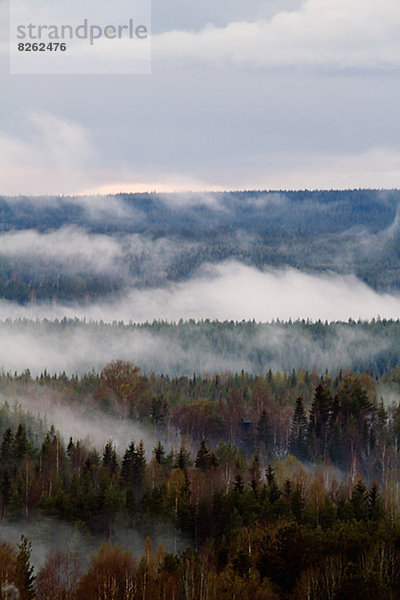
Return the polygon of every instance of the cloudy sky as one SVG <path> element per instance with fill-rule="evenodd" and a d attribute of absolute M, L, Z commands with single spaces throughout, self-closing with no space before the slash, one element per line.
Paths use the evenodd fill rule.
<path fill-rule="evenodd" d="M 7 0 L 0 0 L 1 41 L 0 46 L 0 177 L 2 194 L 78 193 L 88 191 L 266 188 L 270 189 L 371 187 L 386 188 L 398 187 L 400 179 L 400 143 L 398 111 L 400 52 L 400 13 L 396 0 L 225 0 L 152 0 L 152 75 L 78 75 L 9 75 Z"/>

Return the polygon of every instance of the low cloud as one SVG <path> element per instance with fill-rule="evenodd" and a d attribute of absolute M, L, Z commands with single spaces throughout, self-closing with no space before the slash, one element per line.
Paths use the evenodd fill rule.
<path fill-rule="evenodd" d="M 43 234 L 35 230 L 12 231 L 0 235 L 0 254 L 16 259 L 35 261 L 60 264 L 75 271 L 86 269 L 101 272 L 108 271 L 113 267 L 114 262 L 120 251 L 118 241 L 110 236 L 100 235 L 89 235 L 76 228 L 66 227 L 55 231 Z"/>
<path fill-rule="evenodd" d="M 119 455 L 121 457 L 133 439 L 137 444 L 142 439 L 149 457 L 157 442 L 157 438 L 153 435 L 150 429 L 143 426 L 134 421 L 115 417 L 111 414 L 104 414 L 95 404 L 92 399 L 88 398 L 81 404 L 71 402 L 71 398 L 67 397 L 56 391 L 32 386 L 25 395 L 11 391 L 3 390 L 2 401 L 7 401 L 11 407 L 15 406 L 37 418 L 49 427 L 53 424 L 55 428 L 61 435 L 66 446 L 70 439 L 84 441 L 88 447 L 95 447 L 101 454 L 106 443 L 111 439 Z M 55 343 L 48 334 L 47 341 Z M 81 335 L 81 340 L 85 337 Z M 72 351 L 72 346 L 68 349 Z"/>
<path fill-rule="evenodd" d="M 400 311 L 400 297 L 395 294 L 379 294 L 353 275 L 342 276 L 332 272 L 321 274 L 306 273 L 292 268 L 262 270 L 234 261 L 229 261 L 213 265 L 203 265 L 190 280 L 158 287 L 131 290 L 124 296 L 115 300 L 110 299 L 101 303 L 86 306 L 47 304 L 31 304 L 23 306 L 4 301 L 0 301 L 0 319 L 21 317 L 30 318 L 84 318 L 111 322 L 115 320 L 141 322 L 157 320 L 177 321 L 182 318 L 232 320 L 254 319 L 260 321 L 282 320 L 305 318 L 328 320 L 369 319 L 374 317 L 397 318 Z"/>
<path fill-rule="evenodd" d="M 94 368 L 99 371 L 109 361 L 116 358 L 131 361 L 147 371 L 176 375 L 197 372 L 240 371 L 263 372 L 269 368 L 288 370 L 302 366 L 309 369 L 316 365 L 321 369 L 351 368 L 355 361 L 360 364 L 385 351 L 385 340 L 376 341 L 362 330 L 354 332 L 336 325 L 328 343 L 312 338 L 300 328 L 290 329 L 277 323 L 257 328 L 255 334 L 241 340 L 239 330 L 232 333 L 232 340 L 225 343 L 222 350 L 192 325 L 187 337 L 172 329 L 133 326 L 123 323 L 159 320 L 177 321 L 182 318 L 230 320 L 240 322 L 245 319 L 267 322 L 277 319 L 283 320 L 307 318 L 332 321 L 354 319 L 397 318 L 400 311 L 400 296 L 377 293 L 353 275 L 343 276 L 332 273 L 319 275 L 301 272 L 294 269 L 260 270 L 235 262 L 203 266 L 191 280 L 167 286 L 132 290 L 124 297 L 111 301 L 86 306 L 41 304 L 21 306 L 4 301 L 0 303 L 1 332 L 0 365 L 5 371 L 21 371 L 28 367 L 36 375 L 46 368 L 51 372 L 81 373 Z M 11 322 L 11 318 L 46 319 L 38 322 L 22 321 Z M 72 322 L 53 322 L 45 320 L 65 317 L 71 317 Z"/>
<path fill-rule="evenodd" d="M 163 282 L 167 277 L 167 273 L 176 260 L 197 245 L 189 242 L 181 242 L 168 238 L 153 239 L 140 234 L 116 235 L 94 234 L 73 226 L 42 233 L 36 230 L 9 231 L 0 235 L 0 255 L 10 258 L 28 271 L 31 278 L 37 277 L 40 284 L 40 277 L 52 277 L 56 274 L 68 275 L 84 273 L 113 279 L 120 278 L 121 284 L 127 286 L 139 283 Z M 135 219 L 135 210 L 129 213 L 129 219 Z M 86 210 L 85 201 L 83 205 Z"/>

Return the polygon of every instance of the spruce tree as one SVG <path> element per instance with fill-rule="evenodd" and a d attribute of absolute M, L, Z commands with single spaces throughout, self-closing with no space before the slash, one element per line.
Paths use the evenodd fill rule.
<path fill-rule="evenodd" d="M 195 461 L 195 467 L 203 471 L 203 472 L 207 471 L 210 467 L 211 459 L 210 452 L 208 448 L 204 439 L 200 442 L 200 447 L 197 453 Z"/>
<path fill-rule="evenodd" d="M 351 497 L 350 502 L 352 509 L 354 519 L 366 521 L 368 518 L 368 496 L 366 488 L 361 478 L 357 482 L 353 489 Z"/>
<path fill-rule="evenodd" d="M 118 461 L 115 449 L 113 445 L 111 440 L 109 440 L 104 448 L 102 464 L 104 468 L 105 466 L 109 470 L 112 475 L 117 471 L 118 465 Z"/>
<path fill-rule="evenodd" d="M 11 467 L 12 463 L 13 455 L 14 440 L 14 436 L 11 428 L 9 426 L 4 433 L 0 451 L 0 460 L 3 466 L 7 464 Z"/>
<path fill-rule="evenodd" d="M 190 451 L 186 449 L 184 445 L 182 445 L 176 458 L 176 462 L 175 464 L 176 468 L 179 468 L 185 471 L 188 467 L 190 467 L 192 463 L 191 458 Z"/>
<path fill-rule="evenodd" d="M 160 440 L 158 440 L 158 443 L 156 447 L 153 451 L 154 456 L 156 460 L 159 464 L 164 464 L 166 459 L 165 458 L 165 450 Z"/>
<path fill-rule="evenodd" d="M 272 431 L 269 418 L 266 410 L 263 410 L 258 422 L 256 429 L 256 445 L 260 452 L 264 452 L 268 450 L 271 444 L 272 438 Z"/>
<path fill-rule="evenodd" d="M 2 476 L 0 482 L 0 490 L 3 501 L 5 507 L 7 507 L 10 501 L 12 493 L 11 479 L 9 473 L 8 469 L 8 465 L 6 464 L 3 470 Z"/>
<path fill-rule="evenodd" d="M 368 515 L 368 519 L 373 521 L 377 521 L 384 517 L 384 507 L 383 502 L 379 494 L 379 486 L 377 482 L 373 482 L 368 493 L 367 497 Z"/>
<path fill-rule="evenodd" d="M 234 490 L 242 494 L 244 491 L 245 484 L 243 479 L 240 473 L 238 473 L 235 478 L 234 481 L 234 487 L 233 485 Z"/>
<path fill-rule="evenodd" d="M 268 487 L 268 494 L 269 500 L 272 504 L 280 498 L 281 494 L 276 481 L 275 474 L 272 468 L 271 464 L 269 464 L 266 471 L 266 476 Z"/>
<path fill-rule="evenodd" d="M 130 444 L 123 457 L 122 463 L 121 474 L 123 481 L 127 487 L 129 485 L 134 485 L 135 473 L 135 456 L 136 452 L 134 440 Z"/>
<path fill-rule="evenodd" d="M 19 551 L 16 559 L 15 582 L 19 592 L 20 596 L 19 595 L 20 600 L 31 600 L 35 597 L 34 584 L 35 579 L 34 572 L 34 567 L 30 564 L 31 548 L 31 542 L 23 535 L 21 535 L 21 540 L 18 546 Z"/>
<path fill-rule="evenodd" d="M 307 432 L 308 426 L 302 398 L 298 397 L 296 401 L 289 440 L 289 452 L 301 460 L 307 459 Z"/>
<path fill-rule="evenodd" d="M 333 401 L 329 389 L 321 383 L 316 388 L 313 401 L 311 407 L 308 430 L 309 450 L 311 460 L 315 461 L 319 459 L 325 461 L 328 455 L 328 450 L 330 439 L 330 435 Z"/>

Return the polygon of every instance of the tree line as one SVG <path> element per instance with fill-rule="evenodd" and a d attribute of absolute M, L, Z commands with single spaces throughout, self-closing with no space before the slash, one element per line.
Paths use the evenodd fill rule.
<path fill-rule="evenodd" d="M 245 373 L 173 378 L 142 374 L 136 366 L 115 360 L 99 372 L 78 377 L 20 374 L 0 376 L 0 388 L 6 398 L 26 394 L 32 401 L 44 394 L 64 399 L 71 407 L 89 403 L 106 417 L 137 423 L 157 440 L 152 446 L 147 439 L 134 439 L 118 452 L 113 439 L 97 450 L 88 441 L 72 438 L 64 441 L 58 431 L 20 408 L 6 403 L 0 408 L 0 516 L 3 528 L 17 524 L 39 527 L 44 518 L 71 525 L 73 533 L 60 550 L 51 552 L 33 572 L 31 557 L 31 541 L 24 537 L 15 547 L 5 543 L 0 546 L 0 588 L 4 598 L 15 586 L 21 598 L 60 599 L 96 598 L 186 600 L 211 600 L 219 598 L 299 599 L 304 598 L 396 598 L 400 592 L 400 518 L 398 489 L 400 405 L 383 401 L 383 391 L 395 399 L 400 381 L 397 370 L 382 380 L 352 372 L 320 375 L 299 370 L 288 374 L 270 372 L 258 377 Z M 144 537 L 163 538 L 163 545 L 153 549 L 149 539 L 141 557 L 119 539 L 120 531 L 137 531 Z M 88 546 L 93 553 L 87 562 Z"/>

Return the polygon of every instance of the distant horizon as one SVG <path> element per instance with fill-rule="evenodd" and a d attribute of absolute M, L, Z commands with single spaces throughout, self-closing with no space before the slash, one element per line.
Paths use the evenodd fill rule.
<path fill-rule="evenodd" d="M 366 191 L 389 192 L 400 191 L 400 187 L 383 188 L 377 187 L 335 187 L 330 188 L 258 188 L 206 189 L 183 189 L 164 191 L 155 190 L 127 191 L 129 190 L 110 193 L 99 193 L 93 192 L 89 193 L 55 193 L 33 194 L 4 194 L 0 193 L 0 198 L 45 198 L 49 197 L 66 198 L 95 197 L 105 198 L 109 196 L 128 195 L 141 195 L 145 194 L 150 195 L 194 194 L 208 193 L 214 194 L 235 193 L 251 193 L 255 192 L 266 193 L 308 192 L 310 193 L 327 192 L 333 192 L 337 191 L 344 192 Z"/>

